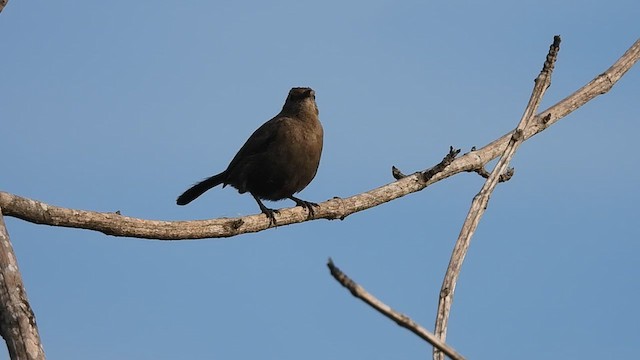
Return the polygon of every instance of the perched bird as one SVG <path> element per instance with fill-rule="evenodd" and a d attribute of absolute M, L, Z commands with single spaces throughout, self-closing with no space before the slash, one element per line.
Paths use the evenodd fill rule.
<path fill-rule="evenodd" d="M 177 198 L 177 205 L 186 205 L 210 189 L 220 184 L 233 186 L 241 193 L 250 192 L 272 225 L 277 225 L 274 214 L 279 212 L 268 208 L 262 203 L 261 199 L 276 201 L 284 199 L 292 199 L 297 205 L 308 209 L 309 218 L 314 216 L 313 206 L 318 206 L 316 203 L 305 201 L 293 196 L 305 188 L 315 176 L 319 165 L 323 144 L 323 129 L 318 116 L 319 112 L 315 100 L 315 92 L 310 88 L 291 88 L 281 112 L 259 127 L 249 138 L 241 148 L 224 171 L 194 185 Z"/>

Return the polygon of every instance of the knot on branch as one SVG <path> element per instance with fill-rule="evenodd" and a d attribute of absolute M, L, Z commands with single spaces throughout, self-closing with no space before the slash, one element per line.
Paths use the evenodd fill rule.
<path fill-rule="evenodd" d="M 523 140 L 524 138 L 524 134 L 522 129 L 516 129 L 513 133 L 511 141 L 514 142 L 519 142 Z"/>
<path fill-rule="evenodd" d="M 420 173 L 423 182 L 429 181 L 432 177 L 441 172 L 449 165 L 455 160 L 456 156 L 460 153 L 461 149 L 454 149 L 451 145 L 448 154 L 443 158 L 441 162 L 429 169 Z M 392 175 L 396 180 L 400 180 L 408 175 L 403 174 L 399 169 L 392 165 Z"/>
<path fill-rule="evenodd" d="M 505 172 L 506 173 L 501 174 L 498 179 L 498 182 L 505 182 L 510 180 L 514 174 L 515 171 L 514 168 L 509 167 Z M 490 175 L 490 173 L 483 167 L 481 167 L 474 170 L 472 170 L 482 177 L 486 179 L 488 179 Z"/>

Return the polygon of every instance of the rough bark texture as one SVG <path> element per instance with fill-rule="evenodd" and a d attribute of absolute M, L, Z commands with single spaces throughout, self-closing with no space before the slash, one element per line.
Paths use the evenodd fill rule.
<path fill-rule="evenodd" d="M 45 360 L 45 355 L 41 343 L 34 314 L 29 304 L 18 267 L 17 261 L 6 228 L 0 207 L 0 335 L 5 339 L 11 360 Z"/>

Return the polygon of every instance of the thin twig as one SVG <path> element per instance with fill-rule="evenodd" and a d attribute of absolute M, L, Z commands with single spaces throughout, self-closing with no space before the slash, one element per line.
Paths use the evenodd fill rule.
<path fill-rule="evenodd" d="M 455 149 L 451 146 L 447 155 L 443 158 L 441 162 L 429 169 L 418 173 L 421 175 L 424 182 L 428 182 L 432 177 L 441 172 L 455 160 L 456 156 L 460 153 L 461 149 Z M 397 181 L 408 176 L 403 173 L 397 168 L 394 166 L 392 166 L 392 175 Z"/>
<path fill-rule="evenodd" d="M 537 78 L 528 104 L 521 119 L 500 159 L 479 193 L 475 196 L 456 243 L 445 275 L 441 289 L 434 333 L 442 340 L 446 340 L 446 335 L 449 316 L 458 277 L 472 237 L 487 206 L 491 194 L 498 183 L 500 175 L 506 172 L 509 163 L 519 146 L 524 140 L 523 133 L 529 122 L 533 119 L 539 105 L 546 90 L 550 85 L 554 64 L 559 50 L 560 36 L 555 36 L 542 70 Z M 441 360 L 444 356 L 439 350 L 434 348 L 433 360 Z"/>
<path fill-rule="evenodd" d="M 360 299 L 385 316 L 397 323 L 398 325 L 407 329 L 428 342 L 454 360 L 464 360 L 463 356 L 439 339 L 433 334 L 418 324 L 407 316 L 396 311 L 369 293 L 361 286 L 352 280 L 337 267 L 330 258 L 327 264 L 331 274 L 341 285 L 349 290 L 353 296 Z"/>
<path fill-rule="evenodd" d="M 510 167 L 505 172 L 505 173 L 499 175 L 498 182 L 504 182 L 508 181 L 513 177 L 514 173 L 514 169 Z M 474 170 L 474 172 L 475 172 L 484 178 L 487 179 L 489 178 L 490 174 L 485 168 L 484 166 Z"/>

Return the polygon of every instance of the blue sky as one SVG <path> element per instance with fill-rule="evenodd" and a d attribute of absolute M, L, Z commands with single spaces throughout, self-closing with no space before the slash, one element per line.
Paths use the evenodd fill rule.
<path fill-rule="evenodd" d="M 0 103 L 3 164 L 0 190 L 71 208 L 111 211 L 148 219 L 178 220 L 241 216 L 259 212 L 252 198 L 228 188 L 213 190 L 187 207 L 176 207 L 174 198 L 195 181 L 221 171 L 253 130 L 278 112 L 291 86 L 313 86 L 325 131 L 325 148 L 317 178 L 299 196 L 312 202 L 353 195 L 392 182 L 391 165 L 410 173 L 436 164 L 452 145 L 467 151 L 472 146 L 481 146 L 516 127 L 554 34 L 561 34 L 563 41 L 553 80 L 541 107 L 554 104 L 606 69 L 638 38 L 638 1 L 423 2 L 419 1 L 315 2 L 11 1 L 0 15 L 1 51 L 3 62 Z M 226 239 L 167 242 L 110 237 L 90 231 L 39 226 L 7 217 L 7 224 L 49 359 L 376 359 L 428 357 L 432 347 L 352 297 L 329 276 L 325 264 L 328 257 L 363 286 L 390 305 L 432 330 L 442 277 L 464 217 L 483 180 L 475 174 L 461 174 L 422 191 L 340 221 L 319 220 Z M 601 96 L 526 143 L 514 157 L 515 177 L 497 188 L 472 243 L 456 289 L 447 342 L 470 359 L 633 358 L 640 350 L 640 285 L 638 213 L 640 170 L 636 155 L 639 111 L 640 73 L 636 65 L 607 95 Z M 268 205 L 290 207 L 291 201 Z"/>

